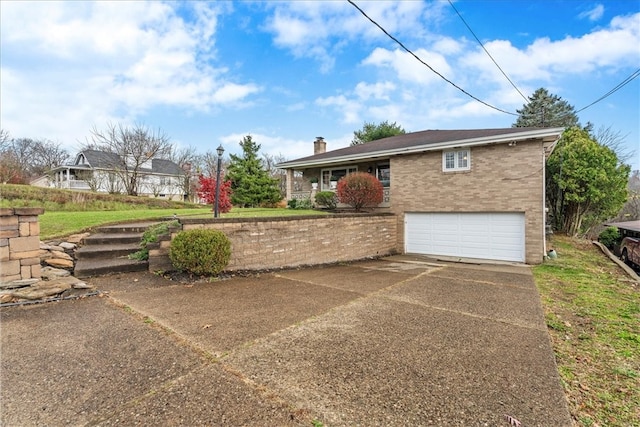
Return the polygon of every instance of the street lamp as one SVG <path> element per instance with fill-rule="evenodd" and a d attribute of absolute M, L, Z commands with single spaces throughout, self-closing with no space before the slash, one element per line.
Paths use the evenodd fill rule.
<path fill-rule="evenodd" d="M 219 217 L 219 202 L 220 182 L 221 162 L 224 151 L 224 149 L 221 144 L 216 150 L 218 155 L 217 164 L 216 182 L 215 197 L 214 218 Z"/>

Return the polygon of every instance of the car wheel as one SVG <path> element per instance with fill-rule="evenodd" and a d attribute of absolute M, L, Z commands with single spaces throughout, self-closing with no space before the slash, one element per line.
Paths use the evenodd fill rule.
<path fill-rule="evenodd" d="M 625 264 L 630 265 L 630 262 L 628 257 L 627 248 L 623 249 L 622 254 L 620 258 Z"/>

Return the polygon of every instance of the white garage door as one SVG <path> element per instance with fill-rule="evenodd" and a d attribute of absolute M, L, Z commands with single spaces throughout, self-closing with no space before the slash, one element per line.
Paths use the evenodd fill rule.
<path fill-rule="evenodd" d="M 523 213 L 405 213 L 405 252 L 408 253 L 484 259 L 525 262 L 525 230 Z"/>

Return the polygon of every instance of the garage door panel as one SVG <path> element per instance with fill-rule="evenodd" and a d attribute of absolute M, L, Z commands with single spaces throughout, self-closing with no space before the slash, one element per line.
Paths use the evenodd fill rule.
<path fill-rule="evenodd" d="M 524 262 L 524 213 L 406 213 L 405 218 L 405 252 L 414 253 L 460 257 L 489 259 Z"/>

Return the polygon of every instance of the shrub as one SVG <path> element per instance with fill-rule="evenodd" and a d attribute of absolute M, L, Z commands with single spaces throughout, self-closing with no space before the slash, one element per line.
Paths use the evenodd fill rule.
<path fill-rule="evenodd" d="M 613 249 L 615 243 L 617 243 L 621 236 L 620 237 L 619 231 L 617 227 L 609 227 L 602 231 L 597 239 L 605 246 L 610 249 Z"/>
<path fill-rule="evenodd" d="M 199 178 L 199 183 L 198 196 L 208 204 L 214 205 L 215 202 L 216 182 L 215 178 L 207 177 L 200 175 Z M 231 187 L 231 181 L 222 181 L 220 184 L 218 206 L 220 213 L 227 213 L 232 209 L 231 196 L 232 192 Z M 211 209 L 215 210 L 215 206 Z"/>
<path fill-rule="evenodd" d="M 299 210 L 307 209 L 311 209 L 312 207 L 310 199 L 307 197 L 308 198 L 296 199 L 292 199 L 287 202 L 288 207 L 291 209 L 301 209 Z"/>
<path fill-rule="evenodd" d="M 336 208 L 337 204 L 337 197 L 334 191 L 322 191 L 315 194 L 315 202 L 319 205 L 324 206 L 327 208 L 332 210 Z"/>
<path fill-rule="evenodd" d="M 380 204 L 383 200 L 383 184 L 374 176 L 365 172 L 356 172 L 347 175 L 337 182 L 337 196 L 339 201 L 354 207 L 357 212 L 366 207 L 372 207 Z"/>
<path fill-rule="evenodd" d="M 309 197 L 305 197 L 307 198 L 298 199 L 298 200 L 296 204 L 296 209 L 312 209 L 312 205 L 311 201 Z"/>
<path fill-rule="evenodd" d="M 158 242 L 159 236 L 168 235 L 171 227 L 177 227 L 180 221 L 174 220 L 172 221 L 159 223 L 151 226 L 146 229 L 142 236 L 140 244 L 141 249 L 134 253 L 129 255 L 129 258 L 143 261 L 149 259 L 149 250 L 146 245 Z"/>
<path fill-rule="evenodd" d="M 217 230 L 205 229 L 203 230 L 189 230 L 180 232 L 175 236 L 170 245 L 169 256 L 174 267 L 181 271 L 186 271 L 198 275 L 215 275 L 221 272 L 228 264 L 231 253 L 231 243 L 224 233 Z"/>

